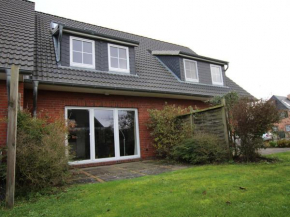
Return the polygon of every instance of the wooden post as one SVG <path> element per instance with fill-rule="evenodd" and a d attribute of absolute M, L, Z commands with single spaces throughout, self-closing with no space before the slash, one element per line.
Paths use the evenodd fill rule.
<path fill-rule="evenodd" d="M 232 155 L 229 142 L 229 134 L 227 122 L 226 109 L 225 110 L 226 103 L 225 98 L 222 98 L 222 106 L 223 104 L 222 111 L 222 120 L 224 127 L 224 133 L 226 144 L 228 148 L 229 154 L 229 158 L 233 157 L 232 156 Z"/>
<path fill-rule="evenodd" d="M 8 114 L 7 137 L 7 165 L 6 188 L 6 207 L 9 208 L 13 208 L 14 204 L 15 184 L 15 175 L 16 153 L 16 142 L 17 130 L 17 126 L 18 92 L 19 70 L 19 66 L 12 65 L 11 70 L 10 92 L 10 96 L 8 106 Z"/>
<path fill-rule="evenodd" d="M 193 123 L 194 125 L 193 120 L 193 109 L 194 108 L 190 107 L 190 119 L 191 133 L 192 137 L 194 133 L 194 128 Z"/>

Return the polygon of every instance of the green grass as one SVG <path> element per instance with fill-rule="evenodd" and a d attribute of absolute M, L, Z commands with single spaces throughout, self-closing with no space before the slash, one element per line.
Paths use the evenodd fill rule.
<path fill-rule="evenodd" d="M 277 157 L 283 161 L 276 163 L 236 164 L 200 166 L 154 176 L 150 176 L 127 180 L 116 181 L 100 184 L 90 184 L 74 186 L 67 189 L 67 191 L 54 195 L 39 197 L 33 201 L 18 200 L 15 207 L 11 212 L 0 207 L 0 216 L 87 216 L 122 216 L 126 217 L 135 216 L 139 217 L 146 216 L 216 216 L 245 217 L 262 216 L 260 217 L 274 216 L 281 217 L 286 216 L 290 216 L 290 152 L 272 155 L 272 157 Z M 246 188 L 245 190 L 239 188 L 241 187 Z"/>

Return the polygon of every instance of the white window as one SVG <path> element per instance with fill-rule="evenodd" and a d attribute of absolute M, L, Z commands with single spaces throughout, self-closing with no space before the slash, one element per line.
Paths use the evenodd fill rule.
<path fill-rule="evenodd" d="M 198 71 L 197 67 L 197 63 L 196 61 L 184 59 L 184 63 L 185 77 L 186 81 L 199 82 Z"/>
<path fill-rule="evenodd" d="M 70 65 L 72 66 L 90 68 L 95 68 L 95 44 L 93 40 L 89 40 L 75 37 L 71 36 L 70 39 Z"/>
<path fill-rule="evenodd" d="M 119 45 L 108 44 L 109 71 L 113 71 L 129 73 L 130 72 L 129 65 L 129 52 L 128 47 L 119 46 Z"/>
<path fill-rule="evenodd" d="M 67 144 L 70 146 L 70 150 L 74 156 L 73 161 L 69 164 L 81 164 L 111 161 L 133 159 L 140 158 L 139 128 L 138 125 L 138 109 L 122 108 L 74 107 L 65 107 L 65 115 L 68 122 L 69 130 Z"/>
<path fill-rule="evenodd" d="M 212 84 L 217 85 L 223 85 L 223 77 L 222 73 L 221 66 L 215 65 L 210 65 L 211 69 Z"/>

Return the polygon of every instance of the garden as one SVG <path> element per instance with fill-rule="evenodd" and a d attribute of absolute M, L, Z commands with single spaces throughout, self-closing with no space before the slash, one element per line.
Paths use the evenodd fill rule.
<path fill-rule="evenodd" d="M 179 117 L 185 114 L 193 114 L 193 108 L 184 108 L 166 104 L 162 110 L 153 109 L 148 111 L 150 117 L 147 126 L 151 133 L 152 140 L 158 158 L 166 162 L 196 165 L 191 168 L 154 176 L 148 176 L 134 179 L 109 182 L 100 184 L 67 185 L 71 175 L 68 163 L 73 156 L 68 146 L 64 146 L 69 126 L 62 120 L 50 121 L 49 117 L 32 118 L 28 111 L 20 111 L 18 115 L 16 181 L 16 207 L 12 210 L 7 210 L 4 205 L 5 173 L 5 155 L 1 155 L 3 159 L 0 167 L 2 199 L 0 211 L 1 216 L 243 216 L 285 216 L 290 210 L 290 188 L 288 175 L 290 171 L 290 153 L 282 153 L 266 157 L 260 155 L 259 150 L 266 147 L 262 137 L 263 133 L 272 128 L 280 119 L 279 111 L 272 102 L 238 97 L 237 93 L 230 93 L 222 97 L 216 97 L 208 103 L 214 106 L 222 104 L 225 112 L 226 138 L 222 139 L 214 133 L 203 132 Z"/>

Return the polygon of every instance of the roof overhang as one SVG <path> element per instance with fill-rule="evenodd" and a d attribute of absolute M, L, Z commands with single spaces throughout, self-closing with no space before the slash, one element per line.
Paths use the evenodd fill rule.
<path fill-rule="evenodd" d="M 57 35 L 59 30 L 59 25 L 62 25 L 63 27 L 63 32 L 75 35 L 89 38 L 102 40 L 115 43 L 121 44 L 129 46 L 135 46 L 133 47 L 139 46 L 139 42 L 137 41 L 129 40 L 124 38 L 116 37 L 109 35 L 102 34 L 88 29 L 83 29 L 67 26 L 63 24 L 60 24 L 52 23 L 52 33 L 53 35 Z"/>
<path fill-rule="evenodd" d="M 19 73 L 19 74 L 24 75 L 30 75 L 34 72 L 31 70 L 21 69 L 21 68 L 20 66 Z M 4 67 L 0 67 L 0 74 L 4 73 L 2 74 L 6 73 L 6 70 L 11 68 Z"/>
<path fill-rule="evenodd" d="M 216 64 L 223 65 L 228 65 L 229 63 L 229 62 L 212 58 L 207 57 L 195 54 L 192 54 L 180 51 L 173 51 L 175 50 L 169 51 L 160 50 L 156 50 L 151 52 L 153 53 L 151 54 L 158 56 L 178 56 L 190 59 L 203 61 Z"/>
<path fill-rule="evenodd" d="M 177 92 L 175 93 L 170 92 L 152 91 L 127 89 L 117 89 L 97 87 L 93 87 L 84 85 L 82 86 L 73 84 L 63 83 L 55 83 L 40 81 L 39 84 L 38 88 L 41 90 L 58 91 L 71 92 L 90 93 L 108 95 L 123 95 L 128 96 L 151 97 L 164 98 L 181 99 L 196 100 L 203 101 L 207 101 L 213 97 L 214 96 L 210 96 L 191 94 L 182 94 Z M 31 80 L 25 80 L 25 87 L 29 89 L 33 89 L 33 85 Z"/>

